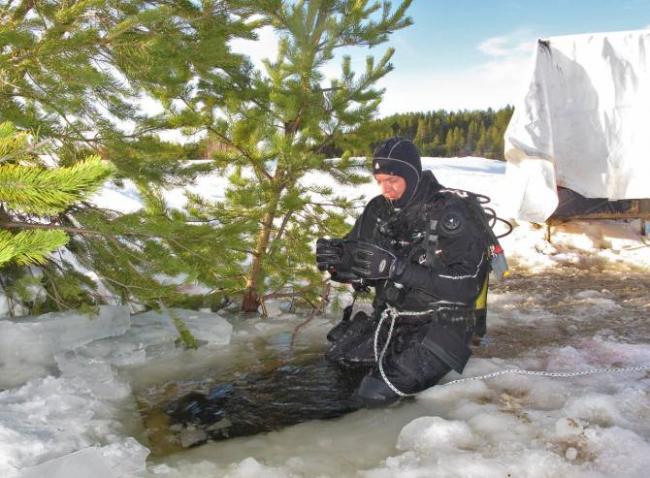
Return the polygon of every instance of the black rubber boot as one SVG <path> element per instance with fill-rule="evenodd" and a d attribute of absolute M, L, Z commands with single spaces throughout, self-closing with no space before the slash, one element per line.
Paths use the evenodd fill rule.
<path fill-rule="evenodd" d="M 352 323 L 353 304 L 345 307 L 343 311 L 342 319 L 327 335 L 327 339 L 330 343 L 334 343 L 339 341 L 343 336 Z M 355 320 L 359 314 L 359 313 L 355 316 Z"/>
<path fill-rule="evenodd" d="M 335 343 L 339 341 L 343 336 L 351 325 L 351 321 L 343 319 L 333 328 L 329 331 L 326 337 L 330 343 Z"/>
<path fill-rule="evenodd" d="M 382 379 L 378 379 L 370 375 L 366 375 L 361 382 L 357 394 L 358 397 L 367 408 L 377 408 L 387 406 L 399 400 L 400 396 L 390 389 Z"/>

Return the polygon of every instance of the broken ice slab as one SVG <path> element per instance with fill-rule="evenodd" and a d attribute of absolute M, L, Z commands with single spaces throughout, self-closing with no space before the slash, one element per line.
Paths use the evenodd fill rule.
<path fill-rule="evenodd" d="M 130 326 L 130 316 L 128 306 L 100 306 L 98 316 L 73 312 L 48 313 L 38 316 L 13 319 L 6 318 L 0 319 L 0 389 L 19 385 L 32 378 L 48 375 L 55 370 L 54 354 L 71 350 L 99 339 L 123 335 Z"/>
<path fill-rule="evenodd" d="M 226 319 L 215 313 L 173 308 L 169 311 L 181 319 L 196 339 L 205 344 L 214 345 L 225 345 L 229 344 L 232 332 L 232 326 Z M 142 336 L 149 343 L 171 339 L 175 341 L 178 337 L 177 330 L 169 316 L 163 312 L 150 311 L 132 316 L 133 329 L 140 327 Z"/>
<path fill-rule="evenodd" d="M 128 438 L 122 442 L 102 447 L 90 447 L 75 452 L 40 464 L 23 470 L 19 478 L 125 478 L 129 478 L 144 471 L 146 467 L 146 459 L 149 453 L 148 449 L 141 445 L 134 438 Z"/>
<path fill-rule="evenodd" d="M 104 460 L 100 453 L 94 448 L 88 448 L 38 465 L 25 470 L 19 478 L 41 478 L 45 477 L 52 478 L 116 478 L 113 472 Z"/>
<path fill-rule="evenodd" d="M 144 364 L 148 362 L 173 355 L 182 350 L 178 332 L 168 315 L 154 311 L 131 315 L 131 327 L 117 339 L 109 338 L 98 340 L 78 348 L 74 353 L 58 354 L 56 358 L 61 370 L 65 362 L 79 358 L 81 364 L 93 360 L 100 360 L 118 367 L 125 367 Z M 215 313 L 180 309 L 170 309 L 174 314 L 182 320 L 197 340 L 200 345 L 217 346 L 227 345 L 230 341 L 232 332 L 232 326 L 227 320 Z"/>

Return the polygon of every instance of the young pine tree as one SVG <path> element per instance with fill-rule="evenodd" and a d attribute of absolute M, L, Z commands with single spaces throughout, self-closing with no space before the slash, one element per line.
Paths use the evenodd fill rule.
<path fill-rule="evenodd" d="M 243 295 L 242 310 L 255 311 L 265 297 L 294 293 L 312 303 L 322 279 L 313 266 L 313 240 L 318 235 L 341 235 L 345 229 L 343 213 L 353 204 L 349 198 L 338 197 L 332 189 L 305 179 L 309 173 L 329 174 L 345 185 L 364 181 L 358 170 L 364 166 L 364 160 L 353 157 L 366 153 L 382 127 L 373 121 L 382 95 L 375 83 L 392 69 L 390 59 L 394 51 L 389 48 L 378 62 L 368 56 L 363 74 L 355 74 L 352 70 L 350 56 L 343 56 L 340 76 L 327 84 L 322 69 L 335 59 L 335 53 L 347 47 L 372 47 L 387 41 L 391 33 L 412 23 L 405 13 L 410 1 L 405 1 L 393 10 L 390 4 L 364 0 L 310 0 L 301 1 L 264 0 L 255 3 L 263 22 L 272 26 L 278 36 L 278 56 L 274 59 L 264 61 L 264 71 L 254 71 L 247 80 L 235 85 L 220 116 L 207 106 L 214 104 L 212 91 L 202 88 L 176 117 L 208 131 L 211 139 L 223 145 L 213 156 L 217 167 L 230 178 L 225 200 L 211 208 L 205 204 L 200 210 L 204 216 L 213 218 L 220 228 L 237 228 L 239 233 L 230 243 L 247 254 L 247 261 L 235 276 L 238 282 L 236 291 Z M 340 160 L 327 159 L 334 152 L 340 152 Z"/>

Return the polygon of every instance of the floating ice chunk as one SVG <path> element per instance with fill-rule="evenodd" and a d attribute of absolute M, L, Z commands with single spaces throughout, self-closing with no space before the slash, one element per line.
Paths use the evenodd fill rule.
<path fill-rule="evenodd" d="M 21 388 L 0 392 L 0 475 L 4 478 L 3 467 L 18 469 L 36 465 L 100 443 L 105 444 L 117 443 L 126 430 L 118 417 L 133 408 L 128 385 L 111 374 L 107 377 L 102 375 L 100 366 L 98 375 L 90 381 L 85 377 L 67 376 L 68 369 L 60 378 L 50 377 L 32 380 Z M 121 462 L 125 462 L 127 456 L 135 456 L 138 445 L 128 441 L 117 451 L 114 446 L 106 450 L 107 455 L 119 451 Z M 98 394 L 111 389 L 115 389 L 105 396 Z"/>
<path fill-rule="evenodd" d="M 180 309 L 171 309 L 168 311 L 181 319 L 196 339 L 211 345 L 227 345 L 230 341 L 233 326 L 224 318 L 217 313 Z M 152 311 L 141 314 L 133 315 L 134 332 L 137 332 L 137 336 L 143 344 L 161 344 L 169 341 L 174 342 L 178 337 L 178 333 L 170 317 L 164 313 Z"/>
<path fill-rule="evenodd" d="M 98 339 L 122 335 L 131 326 L 128 308 L 124 306 L 101 306 L 97 316 L 69 312 L 61 313 L 50 313 L 39 316 L 16 319 L 0 319 L 0 388 L 19 385 L 31 378 L 45 375 L 51 372 L 54 355 L 63 351 L 70 350 Z"/>
<path fill-rule="evenodd" d="M 179 334 L 168 314 L 155 311 L 149 311 L 144 313 L 136 314 L 131 316 L 131 327 L 117 340 L 109 338 L 95 341 L 75 350 L 76 356 L 91 361 L 103 361 L 111 365 L 120 367 L 124 366 L 139 365 L 169 356 L 181 350 L 179 344 Z M 171 313 L 182 320 L 201 345 L 223 346 L 229 343 L 232 335 L 232 325 L 220 315 L 211 312 L 176 309 L 171 309 Z M 70 357 L 59 355 L 56 361 L 64 361 Z"/>
<path fill-rule="evenodd" d="M 23 471 L 21 478 L 41 478 L 45 477 L 52 478 L 117 478 L 107 464 L 99 451 L 95 448 L 87 448 L 77 452 L 49 461 Z"/>
<path fill-rule="evenodd" d="M 398 437 L 397 444 L 397 448 L 402 451 L 411 450 L 418 452 L 426 452 L 448 447 L 465 448 L 474 445 L 477 441 L 470 428 L 465 422 L 448 420 L 438 417 L 421 417 L 412 421 L 403 428 Z"/>
<path fill-rule="evenodd" d="M 102 400 L 121 400 L 129 397 L 131 393 L 131 389 L 129 385 L 119 379 L 116 372 L 110 364 L 102 360 L 96 359 L 88 359 L 79 356 L 76 352 L 69 351 L 58 355 L 55 358 L 63 377 L 67 378 L 72 382 L 89 390 L 97 397 L 101 397 Z"/>
<path fill-rule="evenodd" d="M 204 341 L 211 345 L 227 345 L 230 341 L 232 330 L 232 325 L 225 319 L 218 314 L 210 312 L 197 311 L 177 309 L 172 310 L 181 318 L 192 333 L 198 339 Z"/>
<path fill-rule="evenodd" d="M 146 460 L 150 452 L 150 450 L 142 445 L 132 437 L 128 437 L 121 442 L 108 445 L 102 447 L 98 450 L 104 459 L 109 465 L 116 476 L 123 477 L 130 477 L 134 474 L 142 472 L 146 469 Z"/>

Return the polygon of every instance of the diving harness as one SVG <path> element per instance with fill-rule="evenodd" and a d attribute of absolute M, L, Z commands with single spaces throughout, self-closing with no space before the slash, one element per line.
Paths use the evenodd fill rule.
<path fill-rule="evenodd" d="M 496 280 L 501 280 L 508 275 L 508 268 L 503 249 L 498 240 L 512 232 L 513 226 L 507 221 L 498 217 L 494 209 L 484 206 L 491 201 L 489 197 L 462 190 L 449 190 L 462 197 L 471 198 L 468 202 L 473 218 L 480 222 L 488 236 L 489 242 L 490 268 Z M 381 376 L 386 385 L 397 395 L 401 397 L 406 397 L 416 395 L 412 393 L 407 393 L 400 390 L 390 381 L 385 372 L 383 364 L 385 354 L 388 349 L 394 330 L 396 319 L 401 316 L 429 316 L 436 313 L 436 308 L 422 311 L 401 311 L 389 305 L 381 314 L 375 331 L 373 344 L 374 358 Z M 440 385 L 447 386 L 472 381 L 492 379 L 506 374 L 537 376 L 556 378 L 568 378 L 598 374 L 643 372 L 650 369 L 650 364 L 642 366 L 598 368 L 571 372 L 541 371 L 518 369 L 506 369 L 478 376 L 461 378 Z M 437 244 L 437 222 L 427 217 L 426 229 L 427 257 L 435 257 L 433 253 Z M 481 307 L 485 310 L 488 287 L 487 278 L 474 307 Z M 379 342 L 380 333 L 386 319 L 390 319 L 388 334 L 380 351 Z M 498 236 L 494 233 L 493 228 L 498 221 L 504 223 L 508 229 L 505 233 Z M 353 306 L 358 292 L 355 288 Z"/>

